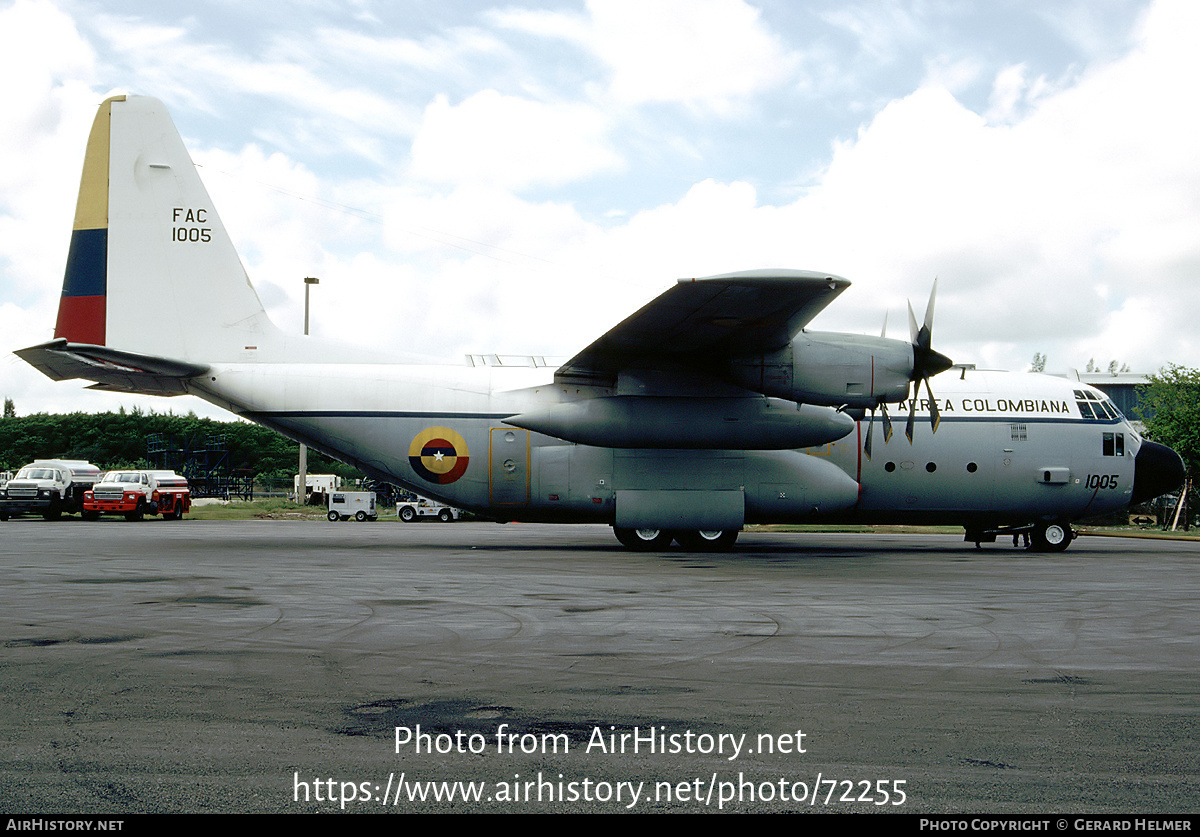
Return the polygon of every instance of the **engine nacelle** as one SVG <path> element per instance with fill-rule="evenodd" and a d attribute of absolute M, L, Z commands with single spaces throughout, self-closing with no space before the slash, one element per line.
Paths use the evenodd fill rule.
<path fill-rule="evenodd" d="M 729 367 L 729 379 L 735 383 L 750 390 L 802 403 L 836 407 L 873 408 L 881 402 L 896 403 L 907 397 L 914 366 L 913 346 L 909 342 L 880 337 L 834 333 L 800 332 L 788 346 L 774 352 L 733 361 Z"/>
<path fill-rule="evenodd" d="M 817 446 L 845 437 L 855 427 L 852 418 L 829 408 L 756 397 L 613 396 L 559 403 L 504 419 L 505 423 L 580 444 L 616 448 L 778 450 Z"/>

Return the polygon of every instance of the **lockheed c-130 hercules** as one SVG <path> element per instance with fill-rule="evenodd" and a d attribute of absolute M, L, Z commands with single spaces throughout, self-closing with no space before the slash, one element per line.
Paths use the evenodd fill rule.
<path fill-rule="evenodd" d="M 933 296 L 921 327 L 910 312 L 911 340 L 807 331 L 809 322 L 850 284 L 836 275 L 794 270 L 759 270 L 681 281 L 559 367 L 374 363 L 366 353 L 284 333 L 271 324 L 164 105 L 151 97 L 119 96 L 102 103 L 89 138 L 54 340 L 16 353 L 53 379 L 82 378 L 105 390 L 170 396 L 191 393 L 395 484 L 495 520 L 609 524 L 629 548 L 727 548 L 747 523 L 834 521 L 948 523 L 965 526 L 967 540 L 993 541 L 998 534 L 1027 533 L 1036 549 L 1066 549 L 1075 519 L 1121 509 L 1172 489 L 1183 479 L 1182 461 L 1172 450 L 1143 439 L 1102 392 L 1080 383 L 1041 375 L 985 372 L 954 365 L 931 347 Z M 908 412 L 904 440 L 893 438 L 888 403 Z M 913 432 L 917 414 L 932 427 Z"/>

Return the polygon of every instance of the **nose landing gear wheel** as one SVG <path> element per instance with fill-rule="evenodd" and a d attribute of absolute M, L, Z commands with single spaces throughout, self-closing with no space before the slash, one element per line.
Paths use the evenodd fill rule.
<path fill-rule="evenodd" d="M 1034 551 L 1045 552 L 1060 552 L 1066 549 L 1075 535 L 1068 523 L 1060 520 L 1042 521 L 1032 531 L 1031 547 Z"/>

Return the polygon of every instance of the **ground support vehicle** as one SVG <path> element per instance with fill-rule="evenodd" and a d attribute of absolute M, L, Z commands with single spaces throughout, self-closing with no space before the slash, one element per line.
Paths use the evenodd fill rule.
<path fill-rule="evenodd" d="M 336 491 L 331 493 L 329 498 L 327 519 L 332 522 L 345 521 L 352 517 L 359 522 L 379 519 L 376 507 L 376 498 L 374 492 L 352 492 Z"/>
<path fill-rule="evenodd" d="M 403 522 L 412 522 L 424 518 L 436 519 L 442 522 L 450 522 L 458 519 L 460 514 L 458 510 L 442 503 L 413 495 L 409 500 L 403 500 L 396 503 L 397 515 Z"/>
<path fill-rule="evenodd" d="M 79 460 L 37 460 L 21 469 L 0 491 L 0 521 L 24 514 L 40 514 L 47 520 L 57 519 L 64 513 L 77 513 L 82 511 L 83 494 L 99 479 L 100 471 L 94 464 Z"/>
<path fill-rule="evenodd" d="M 295 502 L 304 505 L 327 505 L 332 493 L 341 489 L 343 482 L 342 477 L 332 474 L 306 474 L 306 486 L 302 494 L 300 487 L 300 477 L 297 473 L 293 478 Z"/>
<path fill-rule="evenodd" d="M 165 520 L 179 520 L 191 507 L 190 489 L 186 478 L 172 471 L 147 470 L 143 471 L 113 471 L 108 473 L 88 491 L 84 491 L 83 518 L 94 521 L 102 514 L 122 514 L 130 521 L 140 520 L 145 514 L 161 514 Z"/>

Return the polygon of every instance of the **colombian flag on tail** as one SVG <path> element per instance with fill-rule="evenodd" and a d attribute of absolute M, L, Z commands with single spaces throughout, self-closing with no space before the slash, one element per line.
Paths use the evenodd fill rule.
<path fill-rule="evenodd" d="M 97 113 L 88 142 L 62 292 L 54 336 L 74 343 L 105 345 L 106 333 L 108 261 L 108 211 L 111 108 L 112 101 L 125 101 L 124 95 L 106 100 Z"/>

